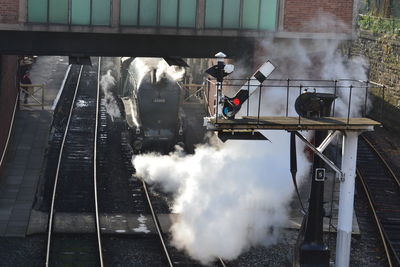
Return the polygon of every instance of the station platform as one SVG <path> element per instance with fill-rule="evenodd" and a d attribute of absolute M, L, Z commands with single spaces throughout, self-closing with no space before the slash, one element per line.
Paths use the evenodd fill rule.
<path fill-rule="evenodd" d="M 32 111 L 20 110 L 16 112 L 14 125 L 11 139 L 6 156 L 4 164 L 4 171 L 0 178 L 0 235 L 11 236 L 24 236 L 36 190 L 36 186 L 41 170 L 43 157 L 47 140 L 47 136 L 48 126 L 51 121 L 51 113 L 48 111 Z"/>
<path fill-rule="evenodd" d="M 68 58 L 59 56 L 57 57 L 39 57 L 30 70 L 30 77 L 33 84 L 43 84 L 45 89 L 43 106 L 28 106 L 20 105 L 16 112 L 10 140 L 5 158 L 3 171 L 0 175 L 0 236 L 19 237 L 24 237 L 26 233 L 35 196 L 37 185 L 42 168 L 44 154 L 48 143 L 48 132 L 52 119 L 52 112 L 51 108 L 58 93 L 65 74 L 68 67 Z M 28 104 L 35 102 L 28 98 Z"/>

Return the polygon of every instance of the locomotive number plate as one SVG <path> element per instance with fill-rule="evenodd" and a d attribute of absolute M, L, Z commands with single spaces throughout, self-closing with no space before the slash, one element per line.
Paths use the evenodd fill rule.
<path fill-rule="evenodd" d="M 167 101 L 163 98 L 154 98 L 153 101 L 153 103 L 164 103 Z"/>

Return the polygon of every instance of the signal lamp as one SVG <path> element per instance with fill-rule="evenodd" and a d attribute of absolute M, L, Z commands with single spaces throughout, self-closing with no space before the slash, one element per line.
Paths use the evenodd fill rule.
<path fill-rule="evenodd" d="M 241 105 L 239 104 L 241 103 L 240 99 L 236 98 L 234 98 L 233 101 L 232 101 L 235 106 Z"/>
<path fill-rule="evenodd" d="M 225 117 L 229 117 L 228 114 L 231 110 L 229 107 L 224 107 L 223 110 L 223 114 Z"/>

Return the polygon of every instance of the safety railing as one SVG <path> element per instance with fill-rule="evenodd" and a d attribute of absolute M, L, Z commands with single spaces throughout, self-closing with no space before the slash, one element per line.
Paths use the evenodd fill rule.
<path fill-rule="evenodd" d="M 41 107 L 42 110 L 44 110 L 44 85 L 42 84 L 20 84 L 20 90 L 19 103 L 20 107 L 33 107 L 37 106 Z"/>
<path fill-rule="evenodd" d="M 203 96 L 204 84 L 197 84 L 189 83 L 191 84 L 178 83 L 182 90 L 184 94 L 184 97 L 183 102 L 198 102 L 203 100 Z"/>
<path fill-rule="evenodd" d="M 255 79 L 225 79 L 222 86 L 222 91 L 217 89 L 215 79 L 208 79 L 204 92 L 204 99 L 208 106 L 209 116 L 216 116 L 216 124 L 222 117 L 219 110 L 217 101 L 223 96 L 232 97 L 241 89 L 247 89 L 249 92 L 254 91 L 243 104 L 237 116 L 247 116 L 256 117 L 259 124 L 261 116 L 298 117 L 300 124 L 301 116 L 295 111 L 295 101 L 303 92 L 310 92 L 330 94 L 334 96 L 329 117 L 337 117 L 346 118 L 347 125 L 351 117 L 367 117 L 369 112 L 372 108 L 372 102 L 376 103 L 376 99 L 371 99 L 379 97 L 380 120 L 384 116 L 383 111 L 386 86 L 374 82 L 349 79 L 326 80 L 288 79 L 267 79 L 261 84 Z"/>

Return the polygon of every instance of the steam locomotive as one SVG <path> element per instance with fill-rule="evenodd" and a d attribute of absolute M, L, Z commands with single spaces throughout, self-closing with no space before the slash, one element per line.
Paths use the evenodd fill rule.
<path fill-rule="evenodd" d="M 160 71 L 159 64 L 148 65 L 140 58 L 129 58 L 127 59 L 121 59 L 121 79 L 120 88 L 122 89 L 121 96 L 122 108 L 126 121 L 126 129 L 123 133 L 128 139 L 134 154 L 153 151 L 165 154 L 173 150 L 174 146 L 178 145 L 184 148 L 184 115 L 181 107 L 182 101 L 182 94 L 181 89 L 177 82 L 167 73 Z M 164 60 L 162 59 L 151 59 L 154 64 L 154 60 Z"/>

